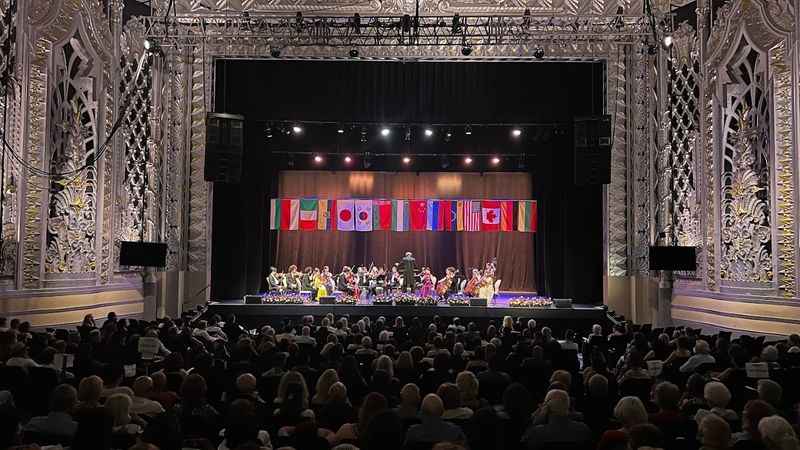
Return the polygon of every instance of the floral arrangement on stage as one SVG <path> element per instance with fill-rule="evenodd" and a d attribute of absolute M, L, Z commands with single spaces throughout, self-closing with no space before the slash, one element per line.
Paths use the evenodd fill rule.
<path fill-rule="evenodd" d="M 416 305 L 419 297 L 418 295 L 411 293 L 395 293 L 389 295 L 394 298 L 394 301 L 396 305 L 408 306 L 412 306 Z"/>
<path fill-rule="evenodd" d="M 418 297 L 416 305 L 419 306 L 435 306 L 438 304 L 438 300 L 433 297 L 428 296 L 424 297 Z"/>
<path fill-rule="evenodd" d="M 520 308 L 546 308 L 552 306 L 553 302 L 549 297 L 527 297 L 521 296 L 512 298 L 509 302 L 509 307 Z"/>
<path fill-rule="evenodd" d="M 373 305 L 392 305 L 393 303 L 400 294 L 396 293 L 386 293 L 380 294 L 375 296 L 373 300 Z"/>
<path fill-rule="evenodd" d="M 470 296 L 466 295 L 462 293 L 458 293 L 450 296 L 447 299 L 447 303 L 451 306 L 469 306 L 470 302 Z"/>
<path fill-rule="evenodd" d="M 335 300 L 335 304 L 340 305 L 353 305 L 357 304 L 357 298 L 351 295 L 346 294 L 342 294 L 342 295 L 337 296 Z"/>
<path fill-rule="evenodd" d="M 272 293 L 264 297 L 263 304 L 303 304 L 305 300 L 306 296 L 299 293 Z"/>

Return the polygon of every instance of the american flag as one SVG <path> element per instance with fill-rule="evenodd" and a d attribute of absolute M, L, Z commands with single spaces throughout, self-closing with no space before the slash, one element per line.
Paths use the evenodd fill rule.
<path fill-rule="evenodd" d="M 477 200 L 469 201 L 464 210 L 465 231 L 481 231 L 481 201 Z"/>

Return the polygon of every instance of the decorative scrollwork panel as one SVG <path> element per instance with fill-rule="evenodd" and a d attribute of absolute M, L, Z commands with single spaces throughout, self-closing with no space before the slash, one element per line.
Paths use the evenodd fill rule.
<path fill-rule="evenodd" d="M 2 16 L 2 28 L 0 28 L 0 84 L 2 88 L 0 92 L 0 119 L 4 133 L 4 137 L 9 144 L 13 145 L 16 139 L 13 133 L 16 124 L 14 114 L 16 110 L 14 99 L 19 97 L 20 93 L 19 86 L 11 82 L 16 72 L 17 0 L 0 1 L 0 16 Z M 4 156 L 1 163 L 2 171 L 0 182 L 0 200 L 2 211 L 0 215 L 0 276 L 12 277 L 16 268 L 17 246 L 17 237 L 16 230 L 19 214 L 17 200 L 17 185 L 19 181 L 19 163 L 13 158 Z"/>
<path fill-rule="evenodd" d="M 725 105 L 722 119 L 720 183 L 721 246 L 720 277 L 724 280 L 747 282 L 771 282 L 774 278 L 772 221 L 771 216 L 771 125 L 772 121 L 770 103 L 771 90 L 767 82 L 767 65 L 766 56 L 753 47 L 743 34 L 736 53 L 727 62 L 727 72 L 732 79 L 722 87 Z"/>
<path fill-rule="evenodd" d="M 80 33 L 76 32 L 63 46 L 53 48 L 48 122 L 49 139 L 48 144 L 49 169 L 52 175 L 49 184 L 49 198 L 47 224 L 45 271 L 57 273 L 81 273 L 94 271 L 97 263 L 96 246 L 96 226 L 98 180 L 95 159 L 99 144 L 98 125 L 98 105 L 96 97 L 101 76 L 96 65 L 98 58 L 83 44 Z"/>

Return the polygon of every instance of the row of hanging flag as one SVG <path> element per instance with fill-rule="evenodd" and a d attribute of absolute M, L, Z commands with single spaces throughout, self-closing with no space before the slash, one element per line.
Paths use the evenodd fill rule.
<path fill-rule="evenodd" d="M 535 232 L 537 225 L 537 208 L 535 200 L 402 200 L 344 199 L 336 200 L 311 198 L 293 199 L 270 199 L 270 230 L 330 231 L 358 231 L 362 232 L 377 231 L 456 231 Z"/>

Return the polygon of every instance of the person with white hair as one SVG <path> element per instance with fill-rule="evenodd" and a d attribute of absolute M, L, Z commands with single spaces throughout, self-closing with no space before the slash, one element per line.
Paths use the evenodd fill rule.
<path fill-rule="evenodd" d="M 702 437 L 702 450 L 726 450 L 730 448 L 731 432 L 729 424 L 722 418 L 714 414 L 707 414 L 699 424 L 699 433 Z"/>
<path fill-rule="evenodd" d="M 570 399 L 567 392 L 559 389 L 552 389 L 547 394 L 540 410 L 546 417 L 546 423 L 530 426 L 523 435 L 522 440 L 525 444 L 527 449 L 546 449 L 555 444 L 560 446 L 571 445 L 571 448 L 588 448 L 592 439 L 592 433 L 589 427 L 583 423 L 570 419 Z"/>
<path fill-rule="evenodd" d="M 714 364 L 716 361 L 714 357 L 710 354 L 710 347 L 707 341 L 703 340 L 697 340 L 694 349 L 695 354 L 688 359 L 679 369 L 681 373 L 690 373 L 695 371 L 699 367 L 704 364 Z"/>
<path fill-rule="evenodd" d="M 467 440 L 465 435 L 461 428 L 454 424 L 443 420 L 442 415 L 444 412 L 444 405 L 440 397 L 435 394 L 428 394 L 423 398 L 421 406 L 420 417 L 421 423 L 411 426 L 406 434 L 406 447 L 413 447 L 428 444 L 433 444 L 446 441 L 465 444 Z"/>
<path fill-rule="evenodd" d="M 704 398 L 710 409 L 699 409 L 695 415 L 695 419 L 699 425 L 707 414 L 714 414 L 729 422 L 733 422 L 738 421 L 738 416 L 736 412 L 727 408 L 731 398 L 731 394 L 729 390 L 723 383 L 717 381 L 713 381 L 706 384 L 704 388 Z"/>
<path fill-rule="evenodd" d="M 758 425 L 758 431 L 767 450 L 800 450 L 800 445 L 794 430 L 790 423 L 785 419 L 777 415 L 772 415 L 761 419 Z"/>
<path fill-rule="evenodd" d="M 647 423 L 648 421 L 648 415 L 643 403 L 638 397 L 632 396 L 627 396 L 620 399 L 614 409 L 614 417 L 621 423 L 622 428 L 615 430 L 611 430 L 605 431 L 601 437 L 597 447 L 598 450 L 606 450 L 618 448 L 628 441 L 628 434 L 631 428 L 637 425 Z"/>
<path fill-rule="evenodd" d="M 294 336 L 294 342 L 299 345 L 305 345 L 316 346 L 316 340 L 311 334 L 311 330 L 310 326 L 306 325 L 301 328 L 301 334 L 298 336 Z"/>

